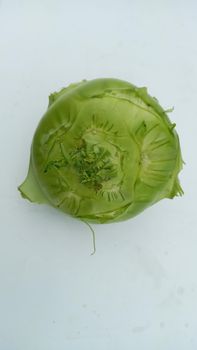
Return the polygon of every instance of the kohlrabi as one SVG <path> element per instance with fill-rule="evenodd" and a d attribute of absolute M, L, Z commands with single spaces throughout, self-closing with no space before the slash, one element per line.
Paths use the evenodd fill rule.
<path fill-rule="evenodd" d="M 29 171 L 26 179 L 19 188 L 22 196 L 33 202 L 42 203 L 47 203 L 62 211 L 85 221 L 103 223 L 129 219 L 163 198 L 172 198 L 183 193 L 177 176 L 182 167 L 182 160 L 178 135 L 175 130 L 175 125 L 170 122 L 166 112 L 153 97 L 149 96 L 145 87 L 139 88 L 127 82 L 114 79 L 97 79 L 90 81 L 84 81 L 71 85 L 57 93 L 50 95 L 48 108 L 37 128 L 32 142 Z"/>

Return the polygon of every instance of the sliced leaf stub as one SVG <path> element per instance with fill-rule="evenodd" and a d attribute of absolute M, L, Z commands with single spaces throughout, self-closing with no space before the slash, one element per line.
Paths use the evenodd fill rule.
<path fill-rule="evenodd" d="M 32 165 L 30 162 L 29 170 L 26 178 L 22 184 L 18 187 L 18 189 L 20 192 L 22 197 L 29 200 L 29 201 L 39 203 L 48 203 L 48 201 L 41 189 L 36 179 L 33 170 Z"/>

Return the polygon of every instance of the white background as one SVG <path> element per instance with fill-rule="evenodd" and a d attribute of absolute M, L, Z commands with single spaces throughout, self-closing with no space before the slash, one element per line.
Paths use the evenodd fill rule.
<path fill-rule="evenodd" d="M 197 114 L 196 104 L 197 98 L 197 1 L 131 0 L 69 0 L 1 0 L 0 6 L 0 173 L 0 349 L 5 350 L 148 350 L 192 350 L 197 348 L 197 212 L 196 208 L 197 188 L 196 184 Z M 172 200 L 164 200 L 133 219 L 125 222 L 107 225 L 95 225 L 97 252 L 91 257 L 92 237 L 87 226 L 49 207 L 36 205 L 21 199 L 17 187 L 26 176 L 31 140 L 37 123 L 47 107 L 49 93 L 59 89 L 69 83 L 98 77 L 115 77 L 129 81 L 139 86 L 148 86 L 150 94 L 156 96 L 164 108 L 176 107 L 170 118 L 176 123 L 186 164 L 180 176 L 185 193 L 184 197 Z"/>

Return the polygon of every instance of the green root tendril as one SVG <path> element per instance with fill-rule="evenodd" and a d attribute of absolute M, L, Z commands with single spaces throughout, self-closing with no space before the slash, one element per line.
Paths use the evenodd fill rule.
<path fill-rule="evenodd" d="M 93 247 L 93 251 L 92 252 L 90 255 L 94 255 L 96 252 L 96 243 L 95 236 L 95 232 L 91 226 L 87 221 L 83 220 L 80 221 L 82 221 L 88 226 L 92 234 Z"/>

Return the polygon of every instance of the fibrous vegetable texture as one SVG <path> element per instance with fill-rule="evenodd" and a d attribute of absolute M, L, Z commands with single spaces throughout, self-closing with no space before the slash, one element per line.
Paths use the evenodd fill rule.
<path fill-rule="evenodd" d="M 91 81 L 83 81 L 69 86 L 56 93 L 50 95 L 48 108 L 41 120 L 35 132 L 32 143 L 29 171 L 26 179 L 19 188 L 22 196 L 33 202 L 42 203 L 47 203 L 75 217 L 92 222 L 105 223 L 129 219 L 163 198 L 172 198 L 183 193 L 177 176 L 182 167 L 182 160 L 178 135 L 175 130 L 175 124 L 171 123 L 165 111 L 159 104 L 157 100 L 149 95 L 146 88 L 139 88 L 127 82 L 115 79 L 96 79 Z"/>

